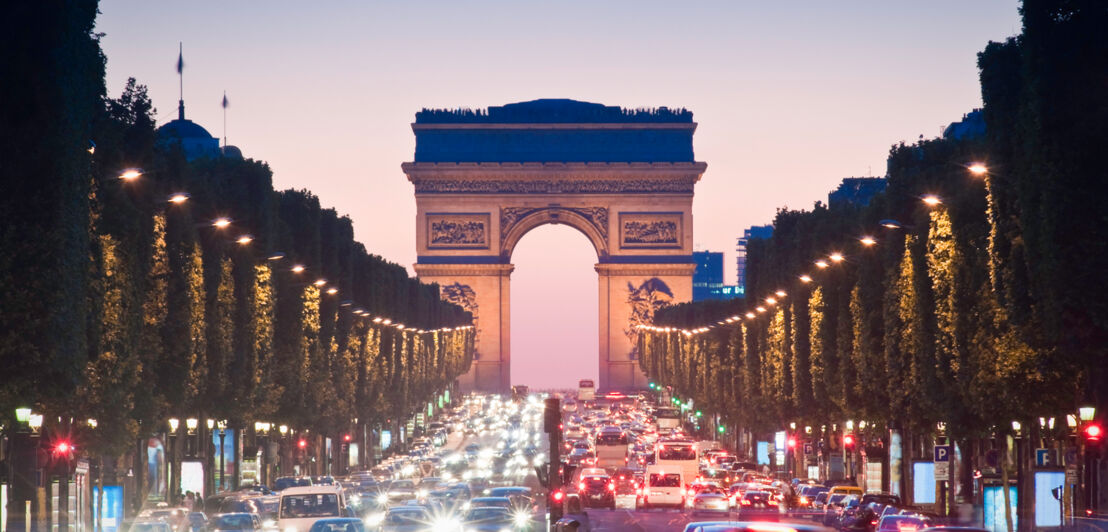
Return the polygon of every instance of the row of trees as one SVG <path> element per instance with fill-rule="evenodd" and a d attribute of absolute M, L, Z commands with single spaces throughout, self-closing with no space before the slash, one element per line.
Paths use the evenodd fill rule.
<path fill-rule="evenodd" d="M 1103 413 L 1108 389 L 1104 366 L 1108 319 L 1103 197 L 1107 197 L 1108 173 L 1098 156 L 1108 137 L 1108 105 L 1099 89 L 1108 68 L 1108 38 L 1100 29 L 1108 20 L 1108 8 L 1096 2 L 1026 1 L 1023 6 L 1024 33 L 1003 43 L 991 43 L 979 57 L 987 134 L 981 138 L 927 140 L 891 148 L 888 164 L 888 189 L 865 207 L 816 205 L 812 211 L 779 210 L 772 239 L 751 242 L 748 250 L 747 301 L 685 304 L 658 311 L 654 328 L 639 336 L 643 371 L 733 423 L 766 431 L 792 421 L 815 425 L 847 419 L 875 420 L 906 429 L 932 430 L 941 421 L 953 437 L 972 437 L 1011 430 L 1010 422 L 1076 411 L 1077 404 L 1092 403 Z M 985 162 L 989 171 L 978 177 L 966 169 L 972 161 Z M 934 193 L 942 203 L 928 207 L 920 198 Z M 836 251 L 846 256 L 842 263 L 828 259 Z M 862 235 L 871 235 L 877 244 L 861 244 Z M 812 263 L 821 257 L 829 265 L 823 269 Z"/>
<path fill-rule="evenodd" d="M 4 79 L 22 79 L 26 84 L 4 84 L 2 153 L 5 194 L 0 195 L 0 367 L 0 425 L 14 426 L 14 408 L 28 405 L 45 415 L 49 431 L 94 418 L 98 428 L 84 432 L 80 446 L 94 455 L 121 456 L 143 435 L 164 431 L 167 417 L 227 419 L 230 427 L 245 427 L 260 419 L 338 436 L 356 418 L 362 423 L 404 418 L 418 410 L 468 368 L 474 351 L 470 314 L 440 299 L 438 288 L 409 277 L 404 268 L 371 254 L 354 238 L 351 220 L 323 207 L 307 190 L 274 191 L 271 172 L 265 163 L 228 157 L 187 161 L 179 146 L 156 137 L 153 107 L 144 87 L 131 80 L 119 98 L 105 97 L 103 59 L 93 27 L 97 2 L 71 2 L 64 8 L 23 6 L 27 45 L 14 46 Z M 144 168 L 138 179 L 120 180 L 122 169 Z M 188 191 L 187 201 L 168 201 L 171 194 Z M 226 228 L 212 225 L 221 216 L 232 220 Z"/>

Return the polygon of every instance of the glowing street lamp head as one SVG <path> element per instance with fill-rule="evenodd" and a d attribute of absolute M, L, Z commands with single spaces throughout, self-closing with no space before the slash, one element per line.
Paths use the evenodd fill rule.
<path fill-rule="evenodd" d="M 747 312 L 745 315 L 747 319 L 752 319 L 756 317 L 755 313 L 751 312 Z"/>
<path fill-rule="evenodd" d="M 863 236 L 863 237 L 858 240 L 863 244 L 863 245 L 868 247 L 874 245 L 878 242 L 875 239 L 869 236 Z"/>
<path fill-rule="evenodd" d="M 313 282 L 315 286 L 319 287 L 323 286 L 327 284 L 326 280 L 322 278 L 320 278 Z"/>
<path fill-rule="evenodd" d="M 291 271 L 295 273 L 299 273 L 303 272 L 306 268 L 302 265 L 299 264 L 295 265 L 291 268 Z"/>
<path fill-rule="evenodd" d="M 254 240 L 254 239 L 251 235 L 245 234 L 236 239 L 236 243 L 241 244 L 239 245 L 244 245 L 248 244 Z"/>
<path fill-rule="evenodd" d="M 787 293 L 783 290 L 777 290 L 776 289 L 775 294 L 778 298 L 782 298 L 786 297 Z"/>
<path fill-rule="evenodd" d="M 929 194 L 921 197 L 921 202 L 922 200 L 927 206 L 932 207 L 936 206 L 942 203 L 941 199 L 935 195 Z"/>
<path fill-rule="evenodd" d="M 904 226 L 900 222 L 890 219 L 884 219 L 879 222 L 880 225 L 886 228 L 891 229 L 900 229 Z"/>
<path fill-rule="evenodd" d="M 767 297 L 766 299 L 765 297 L 765 302 L 770 305 L 774 305 L 778 302 L 775 298 L 771 297 Z"/>
<path fill-rule="evenodd" d="M 988 167 L 983 163 L 975 162 L 970 164 L 967 168 L 972 175 L 978 176 L 982 176 L 988 173 Z"/>
<path fill-rule="evenodd" d="M 808 283 L 812 282 L 812 278 L 808 275 L 807 274 L 803 274 L 799 276 L 799 280 L 804 283 Z"/>
<path fill-rule="evenodd" d="M 843 261 L 844 260 L 844 256 L 840 253 L 836 252 L 834 252 L 828 256 L 832 262 L 838 263 Z"/>
<path fill-rule="evenodd" d="M 132 181 L 142 176 L 143 174 L 142 170 L 137 168 L 128 168 L 123 171 L 118 177 L 124 181 Z"/>
<path fill-rule="evenodd" d="M 327 289 L 326 293 L 330 295 L 334 295 L 338 293 L 339 290 L 336 288 L 332 287 L 328 289 Z"/>
<path fill-rule="evenodd" d="M 178 204 L 182 204 L 186 202 L 190 199 L 190 195 L 185 192 L 178 192 L 170 195 L 167 199 L 168 203 Z"/>
<path fill-rule="evenodd" d="M 225 217 L 221 217 L 214 220 L 212 223 L 213 226 L 220 229 L 228 227 L 231 223 L 230 219 Z"/>
<path fill-rule="evenodd" d="M 763 313 L 766 312 L 767 309 L 766 308 L 762 306 L 758 306 L 755 310 L 759 313 Z"/>
<path fill-rule="evenodd" d="M 816 260 L 814 264 L 819 268 L 823 269 L 829 267 L 829 263 L 821 259 L 822 260 Z"/>

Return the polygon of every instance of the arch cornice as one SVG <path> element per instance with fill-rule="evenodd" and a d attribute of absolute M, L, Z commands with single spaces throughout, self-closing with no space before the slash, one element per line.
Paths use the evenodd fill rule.
<path fill-rule="evenodd" d="M 509 262 L 515 247 L 526 233 L 539 226 L 547 224 L 565 224 L 583 233 L 593 245 L 600 261 L 608 256 L 608 208 L 601 206 L 569 207 L 557 205 L 542 207 L 505 207 L 500 209 L 500 232 L 501 236 L 500 255 L 505 262 Z"/>

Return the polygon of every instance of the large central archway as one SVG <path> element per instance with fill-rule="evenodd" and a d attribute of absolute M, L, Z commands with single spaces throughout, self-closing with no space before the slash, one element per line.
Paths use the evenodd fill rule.
<path fill-rule="evenodd" d="M 477 361 L 461 383 L 464 390 L 505 391 L 510 387 L 510 284 L 512 251 L 527 231 L 544 224 L 565 224 L 583 233 L 596 249 L 599 305 L 599 385 L 601 389 L 636 389 L 647 384 L 635 363 L 635 324 L 649 322 L 655 309 L 667 303 L 690 300 L 692 279 L 692 204 L 694 187 L 707 165 L 693 160 L 692 137 L 696 125 L 687 111 L 634 111 L 569 100 L 541 100 L 490 108 L 486 111 L 422 111 L 412 126 L 417 138 L 415 161 L 401 165 L 414 187 L 417 204 L 417 273 L 422 280 L 439 283 L 443 297 L 471 310 L 477 318 Z"/>

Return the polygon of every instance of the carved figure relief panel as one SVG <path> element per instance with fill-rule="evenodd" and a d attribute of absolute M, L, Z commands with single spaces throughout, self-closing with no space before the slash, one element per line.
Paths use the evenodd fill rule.
<path fill-rule="evenodd" d="M 655 276 L 643 282 L 637 287 L 629 281 L 627 285 L 627 302 L 631 310 L 627 326 L 624 333 L 632 345 L 631 360 L 638 359 L 638 347 L 639 325 L 652 325 L 655 312 L 673 303 L 674 296 L 673 292 L 665 282 Z"/>
<path fill-rule="evenodd" d="M 624 249 L 668 249 L 681 248 L 683 239 L 683 214 L 674 212 L 667 213 L 635 212 L 619 212 L 620 247 Z"/>
<path fill-rule="evenodd" d="M 468 285 L 456 282 L 441 287 L 441 299 L 459 306 L 463 309 L 471 313 L 475 329 L 479 323 L 478 305 L 476 292 Z M 475 337 L 475 359 L 479 359 L 479 352 L 477 344 L 477 340 Z"/>
<path fill-rule="evenodd" d="M 425 217 L 427 225 L 427 248 L 432 249 L 487 249 L 489 245 L 490 215 L 486 213 L 428 213 Z"/>

